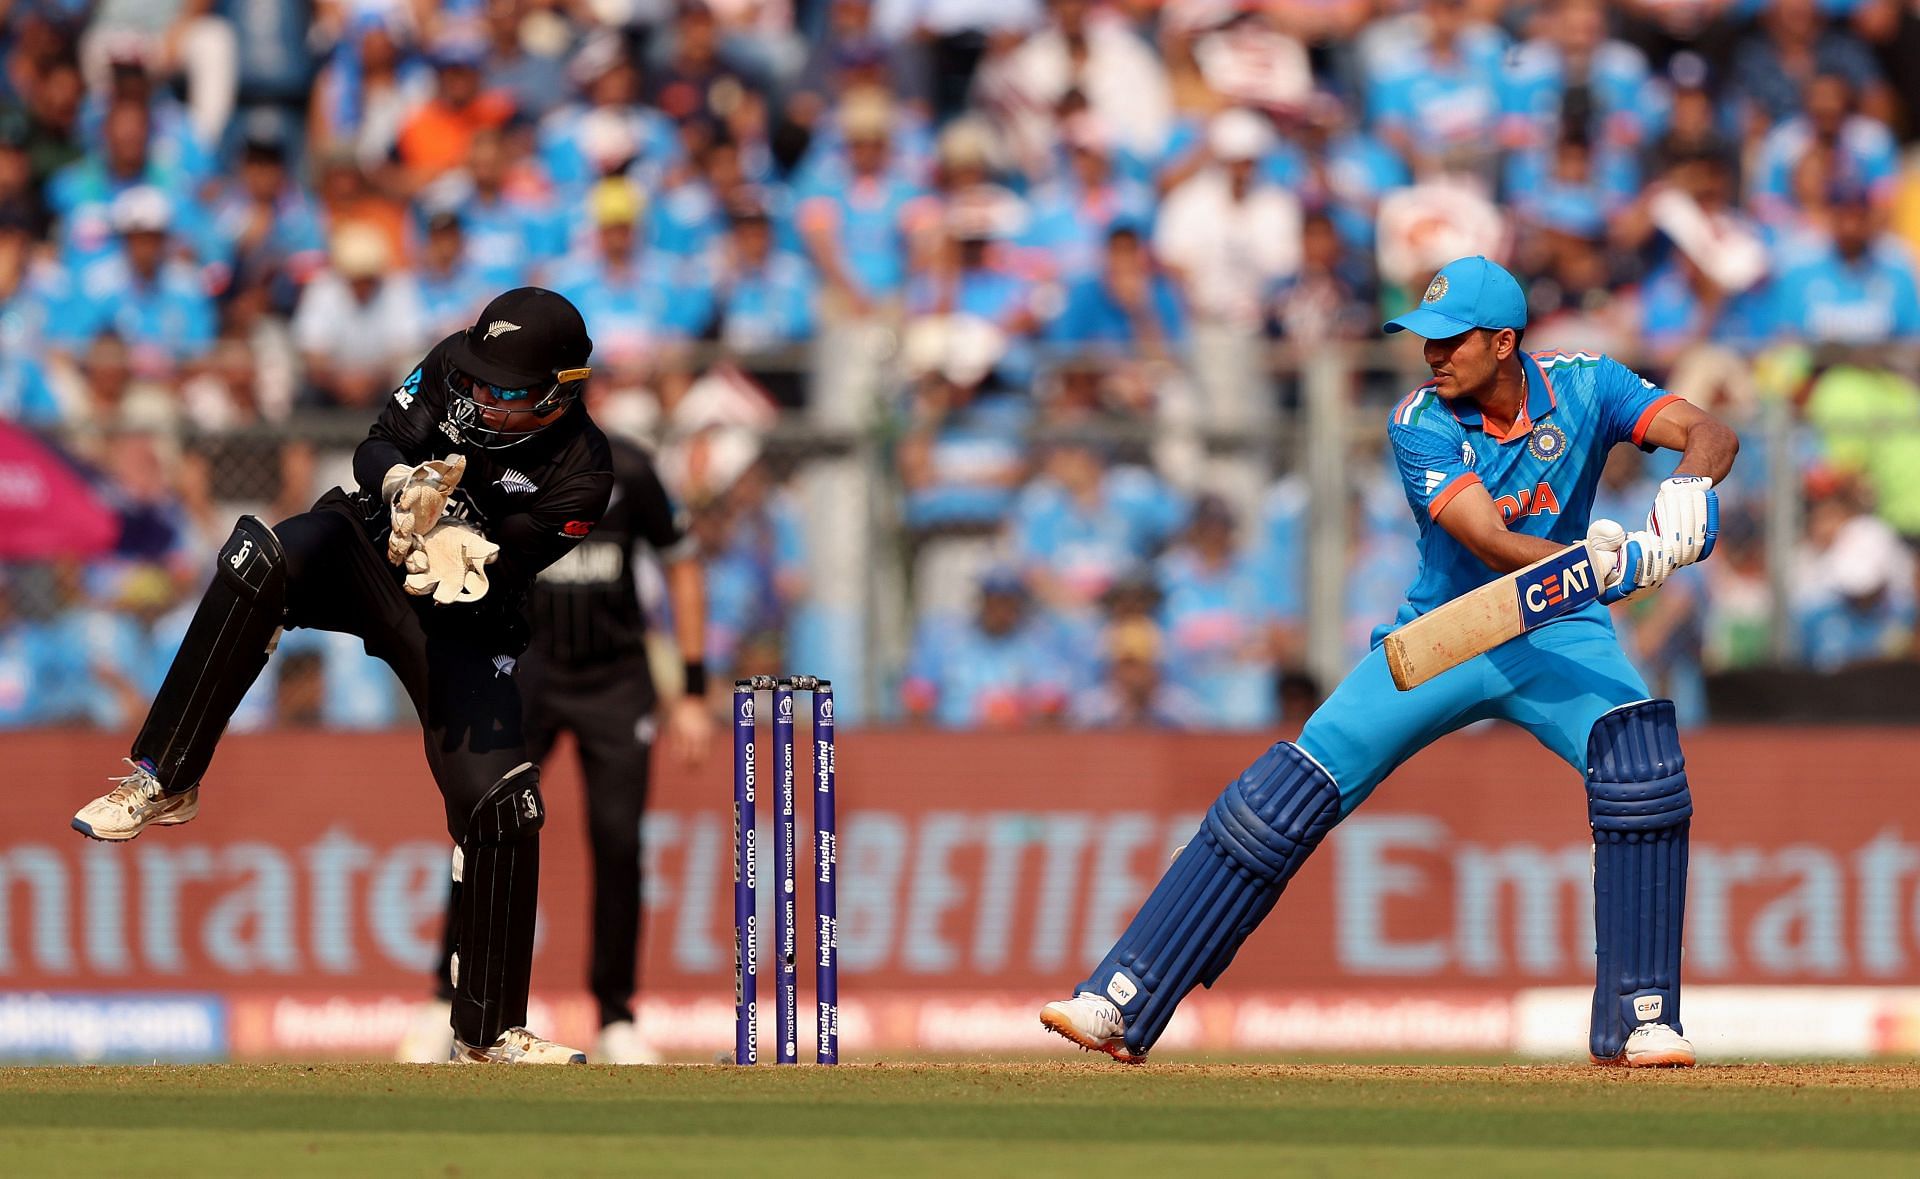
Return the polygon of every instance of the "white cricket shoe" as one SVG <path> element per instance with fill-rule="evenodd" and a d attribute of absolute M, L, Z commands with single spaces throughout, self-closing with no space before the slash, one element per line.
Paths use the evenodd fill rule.
<path fill-rule="evenodd" d="M 453 1055 L 454 1039 L 451 1023 L 451 1002 L 443 1000 L 432 1000 L 419 1004 L 395 1052 L 395 1062 L 431 1064 L 448 1062 Z"/>
<path fill-rule="evenodd" d="M 177 794 L 166 794 L 156 778 L 144 767 L 125 759 L 134 772 L 122 778 L 109 778 L 117 785 L 110 792 L 81 808 L 71 821 L 71 827 L 87 837 L 102 841 L 125 841 L 133 839 L 147 827 L 185 824 L 198 815 L 197 785 Z"/>
<path fill-rule="evenodd" d="M 1072 999 L 1047 1003 L 1040 1012 L 1040 1023 L 1047 1029 L 1090 1051 L 1105 1052 L 1120 1062 L 1134 1064 L 1143 1063 L 1146 1056 L 1133 1054 L 1124 1043 L 1124 1024 L 1118 1008 L 1103 995 L 1082 991 Z"/>
<path fill-rule="evenodd" d="M 604 1026 L 600 1032 L 591 1056 L 592 1063 L 615 1065 L 655 1065 L 663 1063 L 663 1056 L 639 1036 L 636 1025 L 631 1021 L 618 1021 Z"/>
<path fill-rule="evenodd" d="M 1630 1068 L 1664 1067 L 1693 1067 L 1696 1061 L 1694 1048 L 1689 1041 L 1666 1025 L 1651 1023 L 1637 1026 L 1626 1040 L 1618 1063 Z"/>
<path fill-rule="evenodd" d="M 548 1065 L 585 1064 L 587 1059 L 584 1052 L 547 1041 L 522 1028 L 509 1028 L 491 1046 L 483 1048 L 471 1047 L 454 1038 L 452 1060 L 456 1063 L 479 1064 L 539 1064 Z"/>

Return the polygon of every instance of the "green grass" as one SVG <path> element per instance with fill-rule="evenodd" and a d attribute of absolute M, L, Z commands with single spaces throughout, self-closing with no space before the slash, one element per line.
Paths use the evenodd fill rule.
<path fill-rule="evenodd" d="M 1495 1068 L 1156 1065 L 1133 1070 L 1090 1060 L 1040 1065 L 871 1065 L 824 1068 L 494 1069 L 381 1065 L 22 1069 L 0 1071 L 0 1173 L 14 1175 L 219 1175 L 770 1174 L 870 1179 L 893 1175 L 1095 1174 L 1105 1176 L 1415 1173 L 1424 1177 L 1673 1172 L 1693 1176 L 1920 1174 L 1920 1071 L 1910 1067 L 1733 1067 L 1632 1074 L 1581 1067 Z"/>

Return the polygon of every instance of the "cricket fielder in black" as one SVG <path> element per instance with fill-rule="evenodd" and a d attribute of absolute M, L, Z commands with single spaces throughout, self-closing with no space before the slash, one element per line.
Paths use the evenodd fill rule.
<path fill-rule="evenodd" d="M 529 634 L 524 605 L 535 576 L 587 537 L 606 511 L 614 479 L 609 444 L 580 403 L 592 346 L 579 312 L 564 297 L 540 288 L 519 288 L 496 297 L 473 326 L 438 343 L 393 394 L 353 459 L 358 493 L 335 488 L 305 512 L 271 527 L 243 516 L 219 553 L 215 573 L 130 753 L 133 772 L 75 816 L 72 827 L 91 838 L 123 842 L 150 826 L 180 825 L 196 817 L 199 787 L 230 716 L 263 668 L 281 628 L 303 626 L 352 634 L 396 671 L 424 728 L 427 761 L 444 799 L 453 852 L 454 990 L 451 1014 L 455 1061 L 582 1064 L 585 1055 L 534 1036 L 524 1028 L 534 940 L 540 831 L 546 815 L 512 670 Z"/>
<path fill-rule="evenodd" d="M 615 484 L 608 509 L 590 537 L 540 574 L 531 593 L 532 642 L 518 665 L 528 757 L 542 765 L 562 730 L 573 733 L 584 779 L 593 881 L 589 986 L 598 1006 L 601 1031 L 591 1054 L 594 1064 L 647 1064 L 659 1059 L 638 1035 L 632 1008 L 641 930 L 641 821 L 647 799 L 657 697 L 647 660 L 645 611 L 637 593 L 634 562 L 642 546 L 652 549 L 664 566 L 668 601 L 684 669 L 684 690 L 665 711 L 666 733 L 682 760 L 698 760 L 710 742 L 714 725 L 704 699 L 704 581 L 691 536 L 646 451 L 624 439 L 612 438 Z M 403 1061 L 443 1059 L 448 1051 L 446 1004 L 456 997 L 450 970 L 458 929 L 450 913 L 435 1002 L 425 1004 L 396 1055 Z"/>

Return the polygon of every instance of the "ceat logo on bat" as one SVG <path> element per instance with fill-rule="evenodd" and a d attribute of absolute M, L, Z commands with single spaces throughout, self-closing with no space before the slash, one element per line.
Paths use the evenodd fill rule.
<path fill-rule="evenodd" d="M 577 538 L 587 536 L 590 532 L 594 522 L 582 520 L 565 521 L 561 529 L 562 535 Z"/>
<path fill-rule="evenodd" d="M 1585 549 L 1581 547 L 1542 565 L 1516 582 L 1523 627 L 1530 628 L 1595 599 L 1597 591 L 1590 561 Z"/>

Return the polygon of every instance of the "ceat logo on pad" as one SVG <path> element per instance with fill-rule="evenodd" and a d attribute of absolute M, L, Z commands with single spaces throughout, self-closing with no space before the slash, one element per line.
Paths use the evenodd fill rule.
<path fill-rule="evenodd" d="M 1644 1022 L 1659 1019 L 1663 1009 L 1663 997 L 1658 995 L 1638 996 L 1633 1003 L 1633 1009 L 1637 1020 Z"/>
<path fill-rule="evenodd" d="M 1109 997 L 1117 1004 L 1123 1006 L 1132 1000 L 1137 994 L 1137 988 L 1125 975 L 1116 972 L 1110 979 L 1106 989 Z"/>

